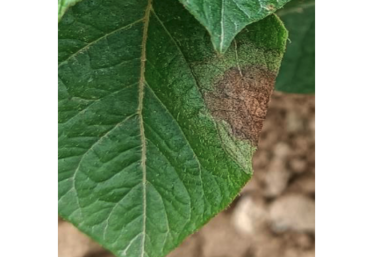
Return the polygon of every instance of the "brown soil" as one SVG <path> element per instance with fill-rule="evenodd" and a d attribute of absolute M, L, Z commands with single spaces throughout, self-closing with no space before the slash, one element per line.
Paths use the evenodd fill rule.
<path fill-rule="evenodd" d="M 228 209 L 214 218 L 198 232 L 190 237 L 167 257 L 315 257 L 315 251 L 315 153 L 314 149 L 315 145 L 314 131 L 315 127 L 315 103 L 314 96 L 292 95 L 275 92 L 270 102 L 267 116 L 259 142 L 259 149 L 254 157 L 254 177 L 243 189 L 240 195 Z M 59 220 L 59 257 L 108 257 L 113 256 L 101 248 L 79 232 L 67 222 Z"/>

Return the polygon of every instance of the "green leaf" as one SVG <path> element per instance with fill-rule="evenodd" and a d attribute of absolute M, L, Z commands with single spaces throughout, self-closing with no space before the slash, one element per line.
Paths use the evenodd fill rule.
<path fill-rule="evenodd" d="M 214 49 L 220 53 L 225 53 L 231 44 L 236 35 L 245 27 L 250 24 L 260 20 L 261 20 L 278 9 L 291 0 L 202 0 L 179 0 L 210 33 Z"/>
<path fill-rule="evenodd" d="M 66 11 L 70 6 L 72 6 L 82 0 L 58 0 L 58 20 L 60 20 Z"/>
<path fill-rule="evenodd" d="M 315 93 L 315 4 L 314 0 L 294 0 L 278 13 L 289 32 L 289 41 L 286 53 L 283 59 L 279 75 L 276 82 L 276 90 L 277 90 L 289 93 Z"/>
<path fill-rule="evenodd" d="M 252 175 L 252 155 L 256 148 L 256 142 L 266 111 L 267 104 L 285 47 L 287 32 L 275 15 L 251 26 L 237 37 L 234 44 L 223 57 L 216 55 L 207 32 L 176 0 L 155 0 L 151 2 L 140 0 L 84 0 L 69 9 L 59 23 L 59 214 L 85 233 L 118 256 L 141 257 L 163 257 L 184 239 L 229 205 Z"/>

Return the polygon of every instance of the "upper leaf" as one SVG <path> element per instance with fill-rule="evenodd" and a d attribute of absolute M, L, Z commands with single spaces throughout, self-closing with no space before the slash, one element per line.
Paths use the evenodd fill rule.
<path fill-rule="evenodd" d="M 210 33 L 212 42 L 215 50 L 221 53 L 226 52 L 234 38 L 243 28 L 252 23 L 260 20 L 280 8 L 291 0 L 202 0 L 179 0 Z"/>
<path fill-rule="evenodd" d="M 289 40 L 286 53 L 282 62 L 281 68 L 276 83 L 276 90 L 277 90 L 289 93 L 315 93 L 315 0 L 294 0 L 283 9 L 278 12 L 278 14 L 281 18 L 289 32 Z"/>
<path fill-rule="evenodd" d="M 266 110 L 267 104 L 284 49 L 287 34 L 277 17 L 270 16 L 239 35 L 224 57 L 216 55 L 205 29 L 175 0 L 156 0 L 152 2 L 143 0 L 84 0 L 67 10 L 59 25 L 59 214 L 118 256 L 143 257 L 163 257 L 174 248 L 187 236 L 195 231 L 229 204 L 252 175 L 251 159 Z"/>
<path fill-rule="evenodd" d="M 58 0 L 58 20 L 60 20 L 69 7 L 73 6 L 73 5 L 82 0 Z"/>

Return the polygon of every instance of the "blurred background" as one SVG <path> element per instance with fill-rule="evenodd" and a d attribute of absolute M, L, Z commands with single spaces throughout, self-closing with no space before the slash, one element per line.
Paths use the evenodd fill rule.
<path fill-rule="evenodd" d="M 254 157 L 254 175 L 229 208 L 216 216 L 198 232 L 190 236 L 176 249 L 166 257 L 315 257 L 315 96 L 274 92 L 271 99 L 267 116 L 259 143 L 259 148 Z M 114 257 L 110 253 L 103 249 L 68 223 L 59 218 L 59 257 Z"/>

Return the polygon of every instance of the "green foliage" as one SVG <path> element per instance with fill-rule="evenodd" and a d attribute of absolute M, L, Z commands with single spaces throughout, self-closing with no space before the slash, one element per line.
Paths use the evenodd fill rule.
<path fill-rule="evenodd" d="M 256 148 L 252 142 L 235 136 L 225 122 L 212 116 L 205 100 L 206 93 L 216 91 L 216 84 L 228 70 L 260 69 L 276 75 L 279 68 L 287 37 L 286 31 L 276 16 L 272 15 L 260 22 L 252 25 L 239 34 L 224 56 L 218 55 L 211 44 L 210 37 L 204 27 L 175 0 L 155 0 L 151 2 L 143 0 L 83 0 L 68 9 L 59 23 L 59 214 L 118 256 L 141 257 L 163 257 L 174 248 L 186 237 L 194 232 L 215 215 L 228 206 L 252 174 L 251 157 Z"/>
<path fill-rule="evenodd" d="M 229 47 L 234 38 L 243 28 L 252 23 L 260 20 L 280 8 L 291 0 L 217 0 L 180 0 L 180 1 L 210 33 L 212 42 L 215 50 L 223 54 Z"/>
<path fill-rule="evenodd" d="M 60 20 L 65 13 L 67 9 L 71 6 L 82 0 L 58 0 L 58 20 Z"/>
<path fill-rule="evenodd" d="M 315 93 L 315 0 L 294 0 L 283 9 L 278 12 L 278 14 L 281 18 L 289 32 L 289 42 L 287 48 L 276 83 L 276 90 L 277 90 L 289 93 Z"/>

